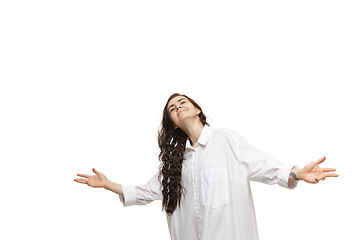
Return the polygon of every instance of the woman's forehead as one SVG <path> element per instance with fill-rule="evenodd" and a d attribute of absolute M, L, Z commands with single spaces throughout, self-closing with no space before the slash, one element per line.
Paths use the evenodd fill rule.
<path fill-rule="evenodd" d="M 171 104 L 179 102 L 180 100 L 184 98 L 184 99 L 188 99 L 186 97 L 182 96 L 177 96 L 170 100 L 169 104 L 168 102 L 169 107 Z"/>

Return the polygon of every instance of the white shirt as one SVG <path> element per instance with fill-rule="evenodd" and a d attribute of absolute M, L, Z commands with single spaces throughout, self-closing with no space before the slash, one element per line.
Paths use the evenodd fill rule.
<path fill-rule="evenodd" d="M 284 165 L 271 155 L 251 145 L 243 136 L 236 132 L 228 129 L 214 129 L 205 125 L 197 143 L 192 147 L 188 139 L 186 146 L 185 157 L 182 168 L 182 179 L 186 195 L 181 197 L 180 209 L 178 206 L 171 216 L 166 215 L 171 238 L 173 240 L 258 240 L 258 233 L 252 196 L 249 181 L 256 181 L 268 184 L 278 184 L 283 187 L 292 189 L 296 187 L 297 181 L 288 182 L 290 171 L 296 165 Z M 124 206 L 139 205 L 144 205 L 156 200 L 163 200 L 161 185 L 158 179 L 158 173 L 147 184 L 134 186 L 122 185 L 123 196 L 119 197 Z"/>

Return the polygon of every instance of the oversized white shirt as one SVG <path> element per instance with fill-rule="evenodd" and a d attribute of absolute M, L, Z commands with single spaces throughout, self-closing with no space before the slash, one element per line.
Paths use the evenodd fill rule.
<path fill-rule="evenodd" d="M 173 240 L 258 240 L 258 233 L 252 196 L 249 181 L 256 181 L 268 184 L 278 184 L 283 187 L 292 189 L 296 187 L 297 181 L 288 182 L 290 171 L 296 165 L 284 165 L 271 155 L 251 145 L 240 133 L 227 129 L 214 129 L 205 125 L 197 143 L 192 148 L 189 139 L 186 144 L 185 157 L 182 168 L 182 177 L 183 185 L 186 190 L 185 195 L 181 198 L 180 209 L 178 206 L 171 216 L 166 215 L 171 238 Z M 124 206 L 139 205 L 144 205 L 156 200 L 163 200 L 161 181 L 159 183 L 157 172 L 147 184 L 134 186 L 122 185 L 123 196 L 119 195 Z"/>

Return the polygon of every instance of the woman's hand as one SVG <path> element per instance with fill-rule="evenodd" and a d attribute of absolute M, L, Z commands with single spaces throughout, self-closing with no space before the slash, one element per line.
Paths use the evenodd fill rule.
<path fill-rule="evenodd" d="M 98 188 L 102 187 L 106 187 L 108 180 L 105 175 L 99 172 L 94 168 L 92 170 L 96 175 L 77 174 L 77 176 L 82 177 L 84 178 L 82 178 L 74 179 L 74 181 L 79 183 L 86 184 L 91 187 Z"/>
<path fill-rule="evenodd" d="M 299 176 L 298 176 L 300 180 L 303 180 L 309 183 L 315 184 L 319 182 L 320 180 L 324 180 L 328 177 L 338 177 L 338 173 L 333 173 L 337 170 L 334 168 L 322 168 L 318 166 L 320 163 L 324 162 L 326 158 L 325 157 L 325 156 L 313 162 L 306 165 L 299 174 Z"/>

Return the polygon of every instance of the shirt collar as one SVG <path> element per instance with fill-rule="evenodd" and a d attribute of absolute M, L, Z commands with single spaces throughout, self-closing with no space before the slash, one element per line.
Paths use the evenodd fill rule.
<path fill-rule="evenodd" d="M 211 133 L 215 130 L 209 126 L 205 124 L 205 125 L 202 131 L 197 143 L 194 145 L 200 144 L 204 146 L 206 145 L 211 135 Z M 186 143 L 186 148 L 193 148 L 190 143 L 190 142 L 189 138 Z"/>

